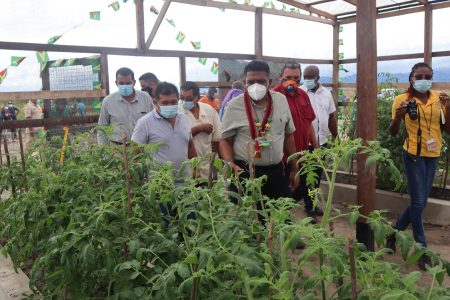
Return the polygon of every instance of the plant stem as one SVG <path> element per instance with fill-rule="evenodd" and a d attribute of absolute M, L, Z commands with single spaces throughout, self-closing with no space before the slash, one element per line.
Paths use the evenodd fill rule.
<path fill-rule="evenodd" d="M 352 300 L 356 300 L 357 299 L 356 280 L 356 268 L 355 261 L 354 244 L 353 240 L 350 238 L 348 239 L 349 245 L 349 259 L 350 263 L 351 281 L 351 288 Z"/>
<path fill-rule="evenodd" d="M 124 164 L 125 170 L 125 179 L 127 187 L 127 212 L 128 218 L 132 218 L 132 207 L 131 203 L 132 198 L 131 193 L 131 176 L 129 171 L 129 167 L 127 154 L 126 135 L 124 132 L 122 135 L 123 155 Z"/>
<path fill-rule="evenodd" d="M 23 176 L 24 182 L 25 191 L 28 191 L 28 185 L 26 173 L 26 167 L 24 153 L 24 149 L 22 135 L 22 131 L 20 128 L 18 131 L 19 142 L 20 150 L 20 155 L 21 159 Z"/>
<path fill-rule="evenodd" d="M 428 295 L 427 300 L 430 300 L 432 295 L 432 292 L 434 288 L 435 278 L 436 280 L 436 275 L 433 275 L 432 281 Z"/>
<path fill-rule="evenodd" d="M 319 255 L 319 269 L 321 276 L 320 275 L 321 286 L 322 300 L 327 300 L 326 288 L 325 283 L 322 272 L 322 266 L 324 265 L 324 261 L 323 248 L 320 248 L 318 253 Z"/>

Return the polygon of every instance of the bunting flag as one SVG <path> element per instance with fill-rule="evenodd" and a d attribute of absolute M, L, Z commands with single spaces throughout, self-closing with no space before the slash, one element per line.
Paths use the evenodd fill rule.
<path fill-rule="evenodd" d="M 268 1 L 264 2 L 263 7 L 268 8 L 270 6 L 270 2 L 266 2 Z"/>
<path fill-rule="evenodd" d="M 155 15 L 159 15 L 159 10 L 158 12 L 157 8 L 152 5 L 150 9 L 150 12 L 154 13 Z"/>
<path fill-rule="evenodd" d="M 37 52 L 36 53 L 37 59 L 38 61 L 41 65 L 48 62 L 49 60 L 48 52 L 46 51 L 39 51 Z"/>
<path fill-rule="evenodd" d="M 202 65 L 206 65 L 207 59 L 208 58 L 200 58 L 198 59 L 199 63 L 201 63 Z"/>
<path fill-rule="evenodd" d="M 339 32 L 343 32 L 343 26 L 341 26 L 343 25 L 339 26 Z"/>
<path fill-rule="evenodd" d="M 120 9 L 120 5 L 118 1 L 116 1 L 107 6 L 113 8 L 114 11 L 118 11 Z"/>
<path fill-rule="evenodd" d="M 61 35 L 56 35 L 58 36 L 54 36 L 50 38 L 47 42 L 47 44 L 53 44 L 57 41 L 63 36 Z"/>
<path fill-rule="evenodd" d="M 339 67 L 339 71 L 344 71 L 346 73 L 350 72 L 349 71 L 343 67 L 344 66 L 340 64 Z"/>
<path fill-rule="evenodd" d="M 339 96 L 343 96 L 344 94 L 343 89 L 341 88 L 338 89 L 338 94 Z"/>
<path fill-rule="evenodd" d="M 217 75 L 218 71 L 219 71 L 219 67 L 218 63 L 214 62 L 213 63 L 213 64 L 211 68 L 211 72 L 215 75 Z"/>
<path fill-rule="evenodd" d="M 89 13 L 90 17 L 90 19 L 98 21 L 100 21 L 100 11 L 93 11 Z"/>
<path fill-rule="evenodd" d="M 16 67 L 20 65 L 26 57 L 12 56 L 11 59 L 11 66 L 15 66 Z"/>
<path fill-rule="evenodd" d="M 60 67 L 64 61 L 64 59 L 58 59 L 60 60 L 55 60 L 51 65 L 51 67 Z"/>
<path fill-rule="evenodd" d="M 343 40 L 344 39 L 339 39 L 339 46 L 343 46 L 344 45 Z"/>
<path fill-rule="evenodd" d="M 122 3 L 127 3 L 129 1 L 127 0 L 121 0 L 124 2 Z"/>
<path fill-rule="evenodd" d="M 225 12 L 225 9 L 223 8 L 219 8 L 219 10 L 222 10 L 220 11 Z"/>
<path fill-rule="evenodd" d="M 290 8 L 290 11 L 294 13 L 295 11 L 296 13 L 296 9 L 294 8 Z"/>
<path fill-rule="evenodd" d="M 183 43 L 184 40 L 186 36 L 180 31 L 179 31 L 176 37 L 176 39 L 180 44 Z"/>
<path fill-rule="evenodd" d="M 343 83 L 342 77 L 341 79 L 339 76 L 338 81 L 338 83 Z"/>
<path fill-rule="evenodd" d="M 287 10 L 287 8 L 285 4 L 282 5 L 282 10 L 285 11 Z"/>
<path fill-rule="evenodd" d="M 272 9 L 276 9 L 276 7 L 272 1 L 270 1 L 270 5 Z"/>
<path fill-rule="evenodd" d="M 91 62 L 93 63 L 91 64 L 93 73 L 101 73 L 101 64 L 97 61 L 93 61 L 95 62 Z"/>
<path fill-rule="evenodd" d="M 102 104 L 101 100 L 93 100 L 92 103 L 94 113 L 99 113 L 101 110 Z"/>
<path fill-rule="evenodd" d="M 245 0 L 244 4 L 247 5 L 251 5 L 251 0 Z"/>
<path fill-rule="evenodd" d="M 44 63 L 40 63 L 40 72 L 42 73 L 45 68 L 47 64 L 47 62 L 42 62 Z"/>
<path fill-rule="evenodd" d="M 68 58 L 64 65 L 65 67 L 72 66 L 75 64 L 75 58 L 70 58 L 69 60 Z"/>
<path fill-rule="evenodd" d="M 94 81 L 93 84 L 93 89 L 96 90 L 101 90 L 101 82 L 97 81 Z"/>
<path fill-rule="evenodd" d="M 166 20 L 169 24 L 175 28 L 176 28 L 175 22 L 171 19 L 166 18 Z"/>
<path fill-rule="evenodd" d="M 344 53 L 342 52 L 340 53 L 339 54 L 339 60 L 345 59 L 344 58 Z"/>
<path fill-rule="evenodd" d="M 4 81 L 7 75 L 7 68 L 3 69 L 5 70 L 0 71 L 0 84 Z"/>
<path fill-rule="evenodd" d="M 238 3 L 234 0 L 228 0 L 229 3 L 237 4 Z M 245 0 L 246 2 L 248 1 L 246 0 Z"/>
<path fill-rule="evenodd" d="M 201 49 L 201 42 L 192 42 L 191 40 L 191 43 L 194 49 L 197 50 Z"/>

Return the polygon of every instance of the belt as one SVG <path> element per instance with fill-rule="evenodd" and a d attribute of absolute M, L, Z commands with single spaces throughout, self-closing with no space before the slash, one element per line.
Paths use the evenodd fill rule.
<path fill-rule="evenodd" d="M 255 165 L 254 167 L 256 171 L 257 170 L 265 171 L 273 169 L 283 165 L 283 163 L 282 161 L 278 163 L 273 165 L 263 166 L 259 166 Z M 249 165 L 247 161 L 241 160 L 235 160 L 234 163 L 242 168 L 244 168 L 248 169 L 248 167 Z"/>

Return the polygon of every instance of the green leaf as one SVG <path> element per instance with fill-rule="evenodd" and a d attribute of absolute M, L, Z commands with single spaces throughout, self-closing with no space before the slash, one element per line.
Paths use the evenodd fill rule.
<path fill-rule="evenodd" d="M 349 221 L 351 225 L 357 224 L 356 223 L 360 215 L 359 211 L 357 210 L 353 210 L 350 214 L 350 216 Z"/>
<path fill-rule="evenodd" d="M 187 264 L 195 265 L 198 264 L 198 259 L 196 255 L 194 254 L 196 253 L 191 253 L 185 258 L 184 262 Z"/>
<path fill-rule="evenodd" d="M 414 253 L 409 257 L 405 263 L 406 267 L 410 267 L 411 266 L 419 260 L 421 256 L 425 253 L 425 249 L 423 248 L 418 248 L 420 249 L 416 249 Z"/>

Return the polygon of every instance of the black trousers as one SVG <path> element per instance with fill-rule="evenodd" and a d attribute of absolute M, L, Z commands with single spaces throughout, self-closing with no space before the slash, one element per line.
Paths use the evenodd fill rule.
<path fill-rule="evenodd" d="M 293 193 L 293 198 L 298 201 L 304 200 L 305 204 L 305 210 L 309 212 L 313 210 L 313 200 L 309 194 L 309 190 L 314 188 L 320 187 L 321 179 L 323 172 L 323 168 L 316 168 L 312 171 L 317 175 L 317 183 L 312 185 L 307 186 L 307 174 L 301 175 L 299 179 L 299 185 L 297 189 Z M 288 181 L 289 179 L 291 169 L 289 165 L 286 168 L 286 177 Z M 311 146 L 307 148 L 311 152 L 315 150 Z M 325 144 L 320 147 L 328 148 L 328 144 Z"/>

